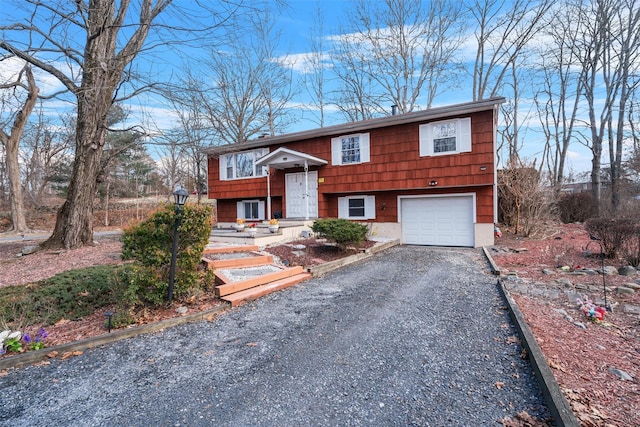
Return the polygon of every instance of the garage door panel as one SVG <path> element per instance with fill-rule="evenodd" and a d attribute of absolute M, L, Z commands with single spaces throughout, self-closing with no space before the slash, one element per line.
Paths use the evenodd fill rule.
<path fill-rule="evenodd" d="M 403 242 L 407 244 L 434 245 L 443 246 L 474 246 L 473 228 L 473 196 L 455 196 L 453 197 L 431 197 L 402 199 L 402 230 Z"/>

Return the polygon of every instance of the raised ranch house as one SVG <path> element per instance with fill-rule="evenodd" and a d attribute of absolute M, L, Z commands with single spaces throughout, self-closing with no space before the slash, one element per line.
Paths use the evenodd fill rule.
<path fill-rule="evenodd" d="M 276 136 L 265 137 L 243 143 L 207 148 L 209 198 L 216 198 L 218 223 L 233 222 L 238 218 L 254 221 L 276 218 L 311 220 L 319 218 L 336 217 L 370 223 L 370 235 L 401 239 L 403 244 L 476 247 L 494 244 L 494 224 L 496 220 L 496 133 L 498 106 L 506 100 L 501 97 L 357 122 Z"/>

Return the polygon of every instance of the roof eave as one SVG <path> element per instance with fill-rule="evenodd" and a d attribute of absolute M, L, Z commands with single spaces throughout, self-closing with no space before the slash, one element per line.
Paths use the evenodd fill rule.
<path fill-rule="evenodd" d="M 211 156 L 215 156 L 241 150 L 246 150 L 314 138 L 360 132 L 360 131 L 423 121 L 431 121 L 451 116 L 471 113 L 493 109 L 507 100 L 503 97 L 495 97 L 489 99 L 433 108 L 404 114 L 394 115 L 357 122 L 353 122 L 274 136 L 265 137 L 237 144 L 229 144 L 207 148 L 203 152 Z"/>

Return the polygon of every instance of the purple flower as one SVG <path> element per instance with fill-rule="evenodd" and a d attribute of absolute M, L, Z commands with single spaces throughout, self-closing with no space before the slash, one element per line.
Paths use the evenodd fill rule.
<path fill-rule="evenodd" d="M 22 338 L 25 343 L 31 343 L 31 338 L 29 334 L 27 333 L 25 333 Z"/>
<path fill-rule="evenodd" d="M 0 348 L 0 355 L 7 353 L 5 352 L 7 351 L 3 348 Z"/>
<path fill-rule="evenodd" d="M 40 328 L 39 333 L 38 331 L 38 336 L 42 339 L 44 339 L 48 337 L 48 333 L 44 328 Z"/>

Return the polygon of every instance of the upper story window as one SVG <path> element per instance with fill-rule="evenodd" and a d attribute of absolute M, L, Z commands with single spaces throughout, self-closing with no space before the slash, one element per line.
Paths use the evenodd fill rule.
<path fill-rule="evenodd" d="M 471 118 L 463 118 L 424 124 L 419 127 L 420 149 L 420 156 L 431 156 L 453 154 L 471 151 Z"/>
<path fill-rule="evenodd" d="M 344 165 L 370 162 L 369 147 L 369 133 L 364 133 L 362 134 L 356 134 L 348 135 L 332 138 L 332 165 Z"/>
<path fill-rule="evenodd" d="M 220 180 L 229 180 L 243 178 L 266 176 L 266 168 L 261 166 L 256 166 L 254 162 L 270 152 L 267 148 L 264 148 L 255 150 L 228 154 L 220 156 Z"/>

